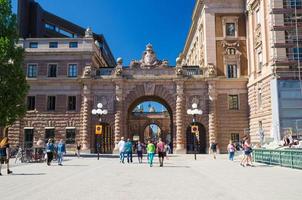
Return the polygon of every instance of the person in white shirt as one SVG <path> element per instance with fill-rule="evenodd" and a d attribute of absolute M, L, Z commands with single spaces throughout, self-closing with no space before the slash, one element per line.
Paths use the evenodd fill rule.
<path fill-rule="evenodd" d="M 121 137 L 121 139 L 118 144 L 119 151 L 120 157 L 120 162 L 124 163 L 125 148 L 125 144 L 124 137 Z"/>

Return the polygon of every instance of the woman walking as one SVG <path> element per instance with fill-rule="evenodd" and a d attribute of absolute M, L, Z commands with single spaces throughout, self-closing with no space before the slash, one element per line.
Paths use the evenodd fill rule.
<path fill-rule="evenodd" d="M 77 143 L 76 150 L 77 157 L 80 158 L 80 156 L 81 144 L 79 143 Z"/>
<path fill-rule="evenodd" d="M 47 165 L 50 166 L 51 162 L 53 159 L 54 145 L 52 139 L 49 139 L 47 144 L 46 145 L 47 161 Z"/>
<path fill-rule="evenodd" d="M 9 162 L 10 154 L 9 145 L 9 141 L 7 137 L 4 137 L 0 143 L 0 176 L 2 176 L 1 172 L 2 164 L 7 164 L 7 174 L 11 174 L 13 172 L 9 170 Z"/>
<path fill-rule="evenodd" d="M 233 143 L 232 144 L 232 140 L 230 140 L 228 146 L 227 145 L 227 150 L 229 154 L 229 160 L 233 161 L 234 160 L 234 156 L 236 148 L 235 147 Z"/>
<path fill-rule="evenodd" d="M 139 140 L 136 148 L 137 150 L 137 155 L 139 163 L 142 163 L 143 155 L 143 148 L 144 146 Z"/>
<path fill-rule="evenodd" d="M 61 139 L 57 146 L 57 151 L 58 161 L 58 165 L 62 166 L 63 158 L 63 153 L 66 154 L 66 150 L 65 145 L 63 141 L 63 139 Z"/>
<path fill-rule="evenodd" d="M 148 163 L 150 166 L 151 167 L 153 166 L 153 162 L 155 151 L 155 146 L 149 139 L 148 142 L 147 148 L 148 158 Z"/>

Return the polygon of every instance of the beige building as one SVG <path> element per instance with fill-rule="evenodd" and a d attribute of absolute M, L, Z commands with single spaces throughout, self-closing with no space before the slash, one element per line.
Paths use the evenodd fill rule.
<path fill-rule="evenodd" d="M 288 131 L 293 132 L 295 137 L 302 129 L 302 88 L 301 77 L 302 41 L 302 0 L 248 0 L 246 5 L 247 9 L 247 17 L 249 68 L 249 80 L 248 84 L 250 115 L 250 132 L 253 142 L 265 141 L 276 140 L 280 140 Z"/>
<path fill-rule="evenodd" d="M 248 69 L 246 49 L 246 27 L 245 2 L 241 0 L 230 0 L 226 1 L 212 0 L 199 1 L 196 2 L 192 17 L 192 23 L 182 55 L 182 61 L 183 65 L 195 65 L 199 66 L 202 73 L 212 78 L 210 82 L 214 85 L 209 92 L 213 92 L 213 98 L 210 98 L 210 103 L 214 106 L 209 108 L 214 110 L 212 114 L 210 110 L 209 121 L 210 130 L 215 130 L 215 135 L 212 139 L 219 143 L 222 147 L 226 145 L 229 140 L 238 141 L 245 133 L 248 129 L 248 93 L 246 85 L 248 80 Z"/>

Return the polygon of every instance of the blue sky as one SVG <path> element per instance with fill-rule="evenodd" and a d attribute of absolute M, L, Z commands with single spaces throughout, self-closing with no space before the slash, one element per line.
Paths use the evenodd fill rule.
<path fill-rule="evenodd" d="M 124 60 L 124 65 L 128 65 L 132 59 L 140 59 L 145 46 L 150 42 L 153 46 L 159 59 L 167 59 L 171 65 L 175 65 L 175 59 L 183 49 L 188 31 L 191 23 L 191 18 L 195 0 L 84 0 L 35 0 L 46 10 L 83 27 L 92 27 L 93 31 L 97 33 L 103 33 L 115 57 L 122 57 Z M 17 7 L 17 0 L 12 0 L 13 5 L 13 9 L 16 13 Z"/>

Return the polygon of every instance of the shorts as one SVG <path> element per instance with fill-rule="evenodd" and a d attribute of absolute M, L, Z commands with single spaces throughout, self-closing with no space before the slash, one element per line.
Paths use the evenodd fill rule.
<path fill-rule="evenodd" d="M 0 159 L 0 163 L 3 164 L 7 164 L 8 162 L 8 160 L 6 156 L 1 156 Z"/>
<path fill-rule="evenodd" d="M 248 156 L 249 155 L 251 154 L 251 151 L 249 150 L 245 151 L 244 150 L 244 154 Z"/>
<path fill-rule="evenodd" d="M 163 158 L 165 157 L 165 152 L 158 152 L 158 157 Z"/>
<path fill-rule="evenodd" d="M 142 151 L 137 151 L 137 155 L 138 157 L 142 157 L 143 155 Z"/>

